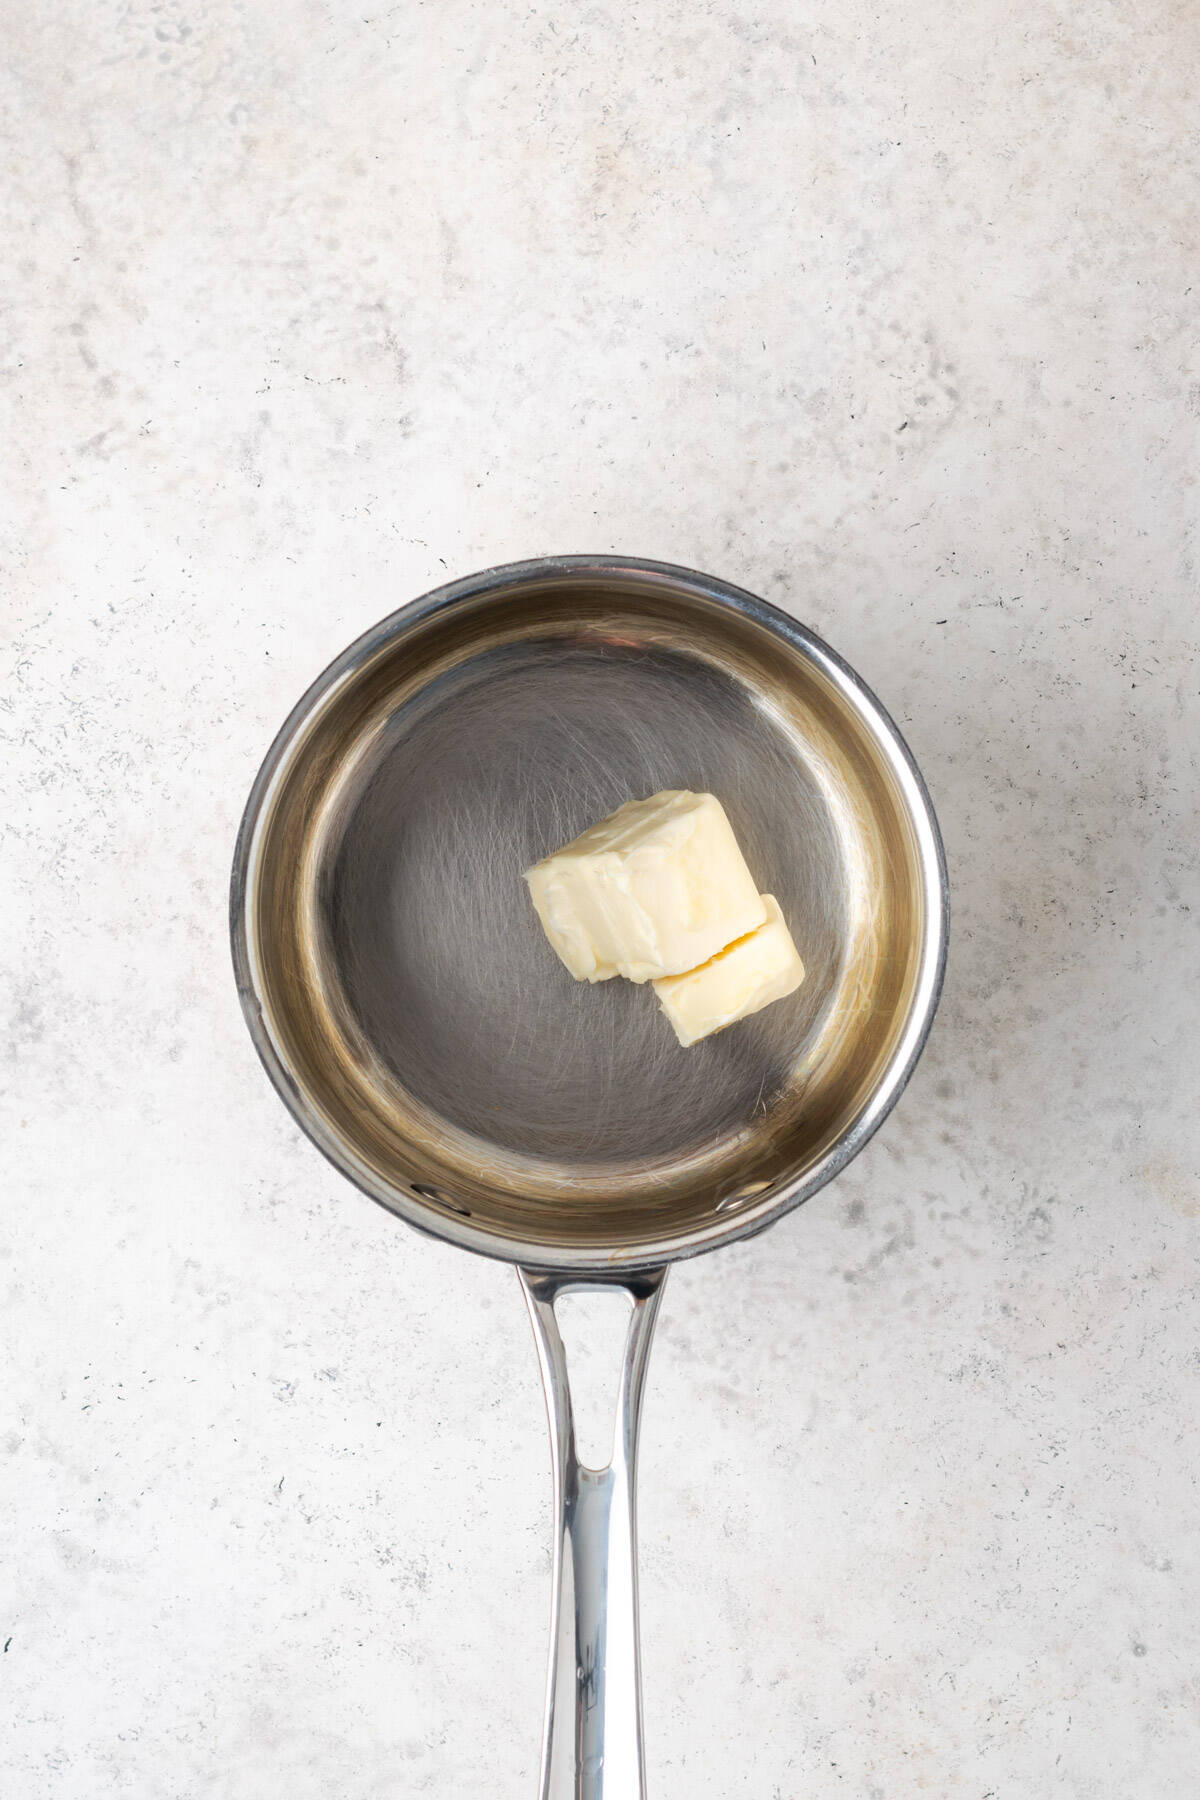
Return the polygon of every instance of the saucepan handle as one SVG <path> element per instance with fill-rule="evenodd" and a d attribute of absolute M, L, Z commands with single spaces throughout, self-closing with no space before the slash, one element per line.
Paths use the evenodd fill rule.
<path fill-rule="evenodd" d="M 519 1273 L 536 1338 L 550 1426 L 555 1502 L 551 1640 L 539 1800 L 644 1800 L 636 1545 L 636 1465 L 641 1401 L 651 1341 L 667 1271 L 583 1279 L 522 1269 Z M 554 1306 L 563 1293 L 604 1287 L 627 1293 L 632 1304 L 619 1379 L 612 1459 L 602 1471 L 586 1467 L 578 1459 L 567 1360 Z"/>

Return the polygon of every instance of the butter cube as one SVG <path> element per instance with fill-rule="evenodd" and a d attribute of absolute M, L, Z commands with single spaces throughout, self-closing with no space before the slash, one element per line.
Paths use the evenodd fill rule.
<path fill-rule="evenodd" d="M 620 975 L 639 983 L 691 969 L 765 922 L 766 910 L 720 802 L 711 795 L 669 789 L 640 802 L 633 800 L 525 873 L 532 900 L 552 947 L 575 978 L 594 982 Z"/>
<path fill-rule="evenodd" d="M 654 981 L 654 989 L 681 1044 L 686 1047 L 792 993 L 803 982 L 805 970 L 775 897 L 761 896 L 767 912 L 767 921 L 691 971 Z"/>

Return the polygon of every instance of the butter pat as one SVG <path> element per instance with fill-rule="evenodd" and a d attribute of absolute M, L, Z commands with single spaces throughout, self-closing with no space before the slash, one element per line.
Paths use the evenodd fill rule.
<path fill-rule="evenodd" d="M 727 945 L 762 925 L 768 914 L 720 802 L 712 795 L 669 789 L 640 802 L 633 800 L 525 873 L 532 900 L 552 947 L 575 978 L 594 982 L 620 975 L 639 983 L 697 968 Z"/>
<path fill-rule="evenodd" d="M 681 1044 L 687 1047 L 795 991 L 804 979 L 804 968 L 774 896 L 762 896 L 768 914 L 766 922 L 690 972 L 655 980 L 654 990 Z"/>

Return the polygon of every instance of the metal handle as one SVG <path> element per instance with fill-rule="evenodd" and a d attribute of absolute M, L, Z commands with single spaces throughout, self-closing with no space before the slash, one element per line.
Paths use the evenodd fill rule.
<path fill-rule="evenodd" d="M 651 1341 L 667 1270 L 590 1281 L 521 1269 L 519 1273 L 536 1338 L 550 1426 L 555 1499 L 555 1530 L 551 1638 L 539 1800 L 644 1800 L 636 1549 L 636 1466 L 641 1400 Z M 602 1286 L 628 1293 L 632 1303 L 620 1376 L 612 1459 L 603 1470 L 590 1469 L 578 1461 L 566 1354 L 555 1313 L 555 1303 L 563 1294 Z"/>

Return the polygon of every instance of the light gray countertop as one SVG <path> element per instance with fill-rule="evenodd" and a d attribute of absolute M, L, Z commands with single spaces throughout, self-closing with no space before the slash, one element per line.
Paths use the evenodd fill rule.
<path fill-rule="evenodd" d="M 548 1602 L 549 1462 L 533 1345 L 513 1275 L 409 1234 L 340 1180 L 294 1130 L 257 1066 L 229 975 L 224 893 L 237 816 L 263 750 L 301 688 L 361 628 L 451 574 L 542 551 L 619 551 L 701 566 L 765 595 L 821 632 L 872 682 L 909 737 L 941 811 L 955 900 L 949 983 L 927 1055 L 892 1121 L 837 1184 L 766 1236 L 673 1274 L 651 1369 L 642 1465 L 643 1626 L 651 1800 L 1170 1800 L 1193 1791 L 1200 1758 L 1200 1146 L 1197 1128 L 1197 345 L 1200 35 L 1194 7 L 1166 3 L 619 5 L 66 3 L 44 10 L 10 2 L 3 385 L 10 515 L 0 704 L 4 1349 L 0 1791 L 16 1800 L 353 1800 L 533 1796 Z"/>

